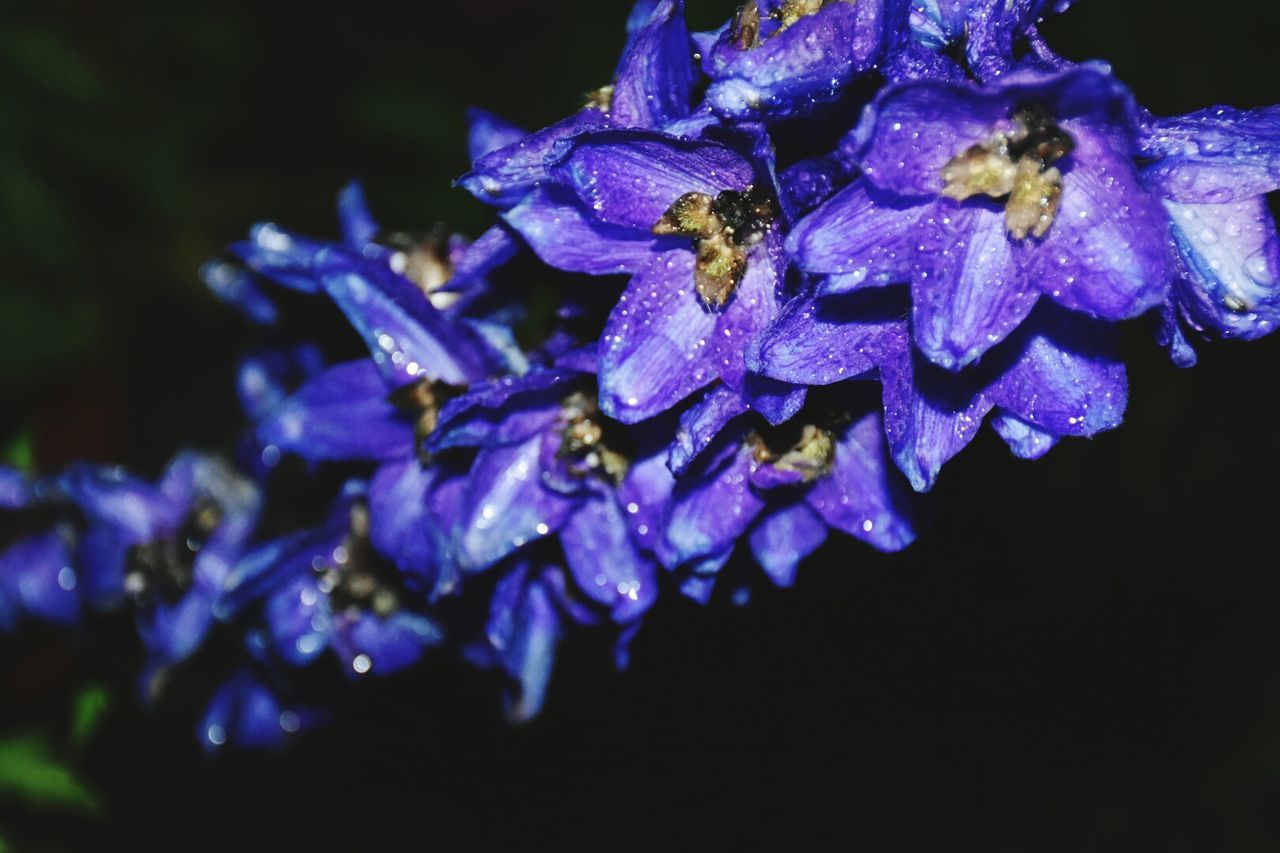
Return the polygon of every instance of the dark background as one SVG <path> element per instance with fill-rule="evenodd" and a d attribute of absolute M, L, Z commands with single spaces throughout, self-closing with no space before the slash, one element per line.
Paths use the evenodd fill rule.
<path fill-rule="evenodd" d="M 1275 395 L 1280 339 L 1208 347 L 1194 372 L 1170 368 L 1137 323 L 1128 338 L 1132 391 L 1127 425 L 1091 442 L 1069 441 L 1037 465 L 1016 462 L 989 432 L 948 467 L 931 501 L 934 522 L 908 553 L 888 557 L 845 543 L 827 547 L 805 565 L 794 591 L 758 590 L 744 610 L 719 599 L 704 610 L 668 594 L 636 642 L 630 673 L 613 672 L 603 637 L 582 636 L 564 648 L 545 712 L 526 728 L 503 723 L 496 680 L 438 657 L 410 678 L 354 692 L 347 716 L 282 756 L 243 755 L 208 763 L 198 752 L 187 707 L 149 713 L 133 706 L 127 681 L 106 683 L 114 699 L 100 733 L 73 762 L 104 805 L 96 818 L 0 805 L 0 825 L 15 850 L 251 848 L 276 832 L 292 846 L 378 848 L 399 836 L 422 848 L 681 849 L 731 847 L 1034 850 L 1270 850 L 1280 848 L 1280 586 L 1271 541 L 1277 524 Z M 259 219 L 320 235 L 334 234 L 333 193 L 353 175 L 363 178 L 380 219 L 395 228 L 443 221 L 477 235 L 491 214 L 449 183 L 466 168 L 463 109 L 481 104 L 532 128 L 562 117 L 611 74 L 627 9 L 622 2 L 519 0 L 391 6 L 365 1 L 334 17 L 312 4 L 49 1 L 5 6 L 0 23 L 0 443 L 49 471 L 76 457 L 120 461 L 150 476 L 182 444 L 224 448 L 238 418 L 229 380 L 246 328 L 202 290 L 194 270 Z M 1280 101 L 1272 60 L 1277 13 L 1263 0 L 1182 7 L 1157 0 L 1085 0 L 1044 31 L 1068 58 L 1106 57 L 1152 111 L 1175 114 L 1219 102 L 1253 107 Z M 82 669 L 64 649 L 0 645 L 0 722 L 48 726 Z M 692 22 L 706 26 L 731 13 L 731 2 L 690 0 Z"/>

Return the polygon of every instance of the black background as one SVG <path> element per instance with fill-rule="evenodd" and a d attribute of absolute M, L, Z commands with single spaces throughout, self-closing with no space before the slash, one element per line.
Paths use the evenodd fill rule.
<path fill-rule="evenodd" d="M 193 740 L 193 710 L 177 703 L 152 714 L 132 706 L 123 679 L 104 729 L 79 764 L 108 807 L 104 818 L 70 820 L 3 807 L 0 820 L 19 849 L 251 848 L 279 836 L 292 847 L 381 846 L 401 838 L 422 849 L 691 849 L 817 848 L 1039 850 L 1271 850 L 1280 846 L 1280 586 L 1276 572 L 1276 383 L 1280 340 L 1210 346 L 1193 372 L 1169 367 L 1139 322 L 1126 338 L 1132 390 L 1127 424 L 1090 442 L 1070 440 L 1037 465 L 1016 462 L 989 432 L 947 468 L 929 504 L 933 519 L 915 547 L 891 557 L 845 543 L 829 545 L 805 565 L 793 591 L 762 587 L 742 610 L 719 598 L 704 609 L 667 594 L 637 640 L 629 673 L 613 672 L 603 637 L 587 635 L 565 645 L 543 716 L 521 729 L 503 723 L 496 680 L 438 656 L 410 677 L 354 691 L 344 719 L 281 756 L 241 755 L 207 763 Z M 377 214 L 395 228 L 447 222 L 476 235 L 491 215 L 448 183 L 466 168 L 463 109 L 482 104 L 532 128 L 564 115 L 611 75 L 627 6 L 583 0 L 351 5 L 340 13 L 284 4 L 55 1 L 6 9 L 0 51 L 0 436 L 34 435 L 37 463 L 51 471 L 72 458 L 111 459 L 153 475 L 179 445 L 224 446 L 237 421 L 230 377 L 246 329 L 202 290 L 193 271 L 254 221 L 272 220 L 307 233 L 333 234 L 333 193 L 351 176 L 364 178 Z M 1069 59 L 1106 57 L 1152 111 L 1173 114 L 1220 102 L 1253 107 L 1280 101 L 1272 60 L 1277 12 L 1261 0 L 1186 7 L 1153 0 L 1086 0 L 1043 29 Z M 45 720 L 86 665 L 55 643 L 0 646 L 0 706 L 13 726 Z M 729 3 L 689 0 L 694 24 L 708 25 L 732 11 Z"/>

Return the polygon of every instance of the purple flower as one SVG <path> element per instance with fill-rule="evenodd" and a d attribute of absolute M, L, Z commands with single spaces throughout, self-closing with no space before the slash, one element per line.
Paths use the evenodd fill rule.
<path fill-rule="evenodd" d="M 176 457 L 155 486 L 116 470 L 82 466 L 72 468 L 59 479 L 59 487 L 75 504 L 88 523 L 79 550 L 85 597 L 96 607 L 115 606 L 127 599 L 134 605 L 139 631 L 150 656 L 144 686 L 150 693 L 157 685 L 151 679 L 161 674 L 163 669 L 186 659 L 200 646 L 214 622 L 213 603 L 257 524 L 261 498 L 256 486 L 216 458 L 186 452 Z"/>
<path fill-rule="evenodd" d="M 326 523 L 317 529 L 297 533 L 266 543 L 244 557 L 221 586 L 217 613 L 226 620 L 260 603 L 270 657 L 293 666 L 307 666 L 326 652 L 332 652 L 350 677 L 397 672 L 417 662 L 426 648 L 440 642 L 444 635 L 435 621 L 424 612 L 431 590 L 378 555 L 371 542 L 370 497 L 364 484 L 350 483 L 338 498 Z"/>
<path fill-rule="evenodd" d="M 592 274 L 631 273 L 631 281 L 607 320 L 600 343 L 600 406 L 607 415 L 629 424 L 653 417 L 718 379 L 746 393 L 742 350 L 775 315 L 787 265 L 781 251 L 776 195 L 767 163 L 758 169 L 751 158 L 720 142 L 682 139 L 654 131 L 597 131 L 579 136 L 551 170 L 556 184 L 542 187 L 503 216 L 545 262 L 561 269 Z"/>
<path fill-rule="evenodd" d="M 835 293 L 895 282 L 911 282 L 914 343 L 931 362 L 955 371 L 971 364 L 1018 328 L 1043 296 L 1068 308 L 1112 321 L 1137 316 L 1164 300 L 1173 274 L 1168 242 L 1168 217 L 1136 169 L 1135 107 L 1127 89 L 1099 69 L 1082 67 L 1058 75 L 1011 74 L 988 86 L 922 80 L 889 87 L 869 107 L 856 133 L 858 161 L 865 175 L 795 227 L 787 247 L 804 270 L 824 276 L 823 293 Z"/>
<path fill-rule="evenodd" d="M 1142 174 L 1168 212 L 1180 272 L 1165 313 L 1165 337 L 1180 361 L 1195 361 L 1183 329 L 1227 338 L 1252 339 L 1271 333 L 1280 319 L 1280 239 L 1265 195 L 1280 188 L 1280 107 L 1247 111 L 1218 107 L 1174 118 L 1146 119 L 1140 148 L 1148 162 Z"/>
<path fill-rule="evenodd" d="M 1064 436 L 1088 437 L 1120 425 L 1127 400 L 1127 375 L 1116 351 L 1113 328 L 1046 302 L 1007 340 L 992 350 L 981 365 L 956 375 L 932 365 L 912 346 L 901 295 L 891 288 L 836 296 L 796 299 L 787 306 L 779 320 L 763 334 L 748 356 L 753 369 L 781 381 L 822 385 L 878 374 L 883 388 L 884 422 L 892 457 L 917 491 L 930 490 L 943 464 L 971 442 L 985 417 L 994 410 L 993 426 L 1020 458 L 1039 458 Z"/>
<path fill-rule="evenodd" d="M 844 87 L 860 74 L 873 68 L 904 34 L 908 5 L 903 0 L 749 0 L 740 7 L 733 21 L 719 32 L 702 36 L 703 70 L 712 79 L 705 98 L 717 113 L 729 119 L 785 118 L 809 112 L 816 104 L 837 99 Z"/>
<path fill-rule="evenodd" d="M 557 534 L 563 546 L 564 563 L 578 593 L 620 624 L 636 621 L 657 597 L 656 563 L 645 544 L 644 520 L 661 512 L 647 483 L 660 447 L 599 413 L 590 375 L 569 369 L 535 368 L 523 377 L 510 377 L 476 387 L 446 405 L 430 445 L 433 450 L 478 447 L 460 502 L 454 535 L 456 560 L 465 572 L 480 572 L 540 540 Z"/>
<path fill-rule="evenodd" d="M 211 754 L 226 746 L 247 749 L 277 749 L 285 745 L 292 736 L 303 730 L 312 728 L 324 720 L 325 714 L 315 706 L 298 702 L 281 690 L 276 679 L 271 678 L 258 667 L 245 665 L 221 684 L 214 693 L 197 727 L 197 737 L 205 751 Z"/>
<path fill-rule="evenodd" d="M 51 494 L 47 484 L 33 483 L 13 468 L 0 465 L 0 632 L 10 631 L 26 619 L 62 625 L 74 625 L 81 616 L 81 583 L 74 556 L 78 533 L 66 506 Z"/>
<path fill-rule="evenodd" d="M 845 384 L 811 400 L 796 417 L 777 428 L 746 414 L 741 399 L 727 388 L 717 386 L 683 416 L 676 443 L 671 447 L 670 464 L 676 476 L 657 551 L 667 567 L 685 572 L 685 592 L 699 598 L 709 594 L 711 582 L 730 557 L 739 540 L 745 537 L 757 560 L 775 584 L 790 586 L 799 562 L 823 543 L 830 527 L 886 551 L 900 550 L 914 540 L 913 511 L 908 485 L 893 468 L 879 412 L 870 411 L 858 388 Z"/>
<path fill-rule="evenodd" d="M 1026 36 L 1038 54 L 1049 56 L 1035 26 L 1046 12 L 1063 13 L 1073 0 L 915 0 L 911 3 L 910 26 L 912 37 L 922 45 L 937 50 L 958 42 L 963 42 L 966 62 L 979 80 L 987 80 L 1006 72 L 1015 65 L 1015 42 L 1019 36 Z"/>

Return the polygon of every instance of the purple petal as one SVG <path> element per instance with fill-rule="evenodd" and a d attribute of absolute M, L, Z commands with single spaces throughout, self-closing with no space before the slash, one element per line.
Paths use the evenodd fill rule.
<path fill-rule="evenodd" d="M 974 438 L 983 419 L 993 406 L 972 377 L 950 373 L 932 365 L 908 347 L 904 347 L 897 357 L 887 360 L 882 366 L 885 430 L 894 460 L 916 491 L 924 492 L 931 489 L 943 464 L 959 452 Z"/>
<path fill-rule="evenodd" d="M 879 57 L 885 39 L 884 0 L 861 0 L 855 2 L 836 2 L 778 32 L 754 48 L 743 50 L 732 44 L 730 33 L 725 33 L 713 48 L 707 68 L 713 80 L 706 96 L 717 112 L 729 118 L 739 120 L 762 117 L 781 118 L 810 111 L 816 104 L 835 99 L 851 79 L 872 67 Z"/>
<path fill-rule="evenodd" d="M 807 502 L 828 524 L 883 551 L 901 550 L 915 539 L 911 494 L 890 459 L 879 413 L 870 413 L 849 426 L 837 444 L 833 469 L 830 475 L 816 480 L 806 495 Z"/>
<path fill-rule="evenodd" d="M 352 181 L 341 190 L 338 197 L 338 211 L 344 243 L 349 247 L 358 251 L 370 244 L 374 243 L 380 230 L 369 209 L 363 189 L 359 182 Z"/>
<path fill-rule="evenodd" d="M 666 510 L 676 482 L 667 466 L 665 453 L 655 452 L 636 459 L 630 467 L 625 478 L 618 488 L 618 501 L 627 511 L 627 517 L 634 539 L 644 551 L 652 552 L 656 549 L 658 538 L 662 534 Z"/>
<path fill-rule="evenodd" d="M 1178 298 L 1197 322 L 1225 336 L 1251 340 L 1270 333 L 1280 321 L 1280 240 L 1265 197 L 1257 197 L 1234 203 L 1213 205 L 1189 204 L 1165 201 L 1164 205 L 1170 215 L 1174 240 L 1188 279 L 1177 287 Z"/>
<path fill-rule="evenodd" d="M 465 113 L 468 126 L 468 150 L 470 161 L 475 162 L 495 151 L 517 143 L 528 135 L 526 131 L 508 122 L 492 112 L 478 108 L 471 108 Z"/>
<path fill-rule="evenodd" d="M 638 422 L 668 409 L 693 392 L 721 377 L 731 386 L 741 387 L 745 374 L 744 348 L 777 315 L 777 276 L 766 252 L 759 248 L 750 255 L 747 272 L 727 307 L 716 314 L 706 308 L 693 290 L 695 255 L 686 249 L 665 253 L 634 277 L 608 319 L 601 341 L 603 348 L 600 372 L 601 407 L 608 415 L 626 423 Z"/>
<path fill-rule="evenodd" d="M 1065 169 L 1060 209 L 1042 243 L 1029 252 L 1027 279 L 1063 306 L 1110 319 L 1132 318 L 1159 304 L 1166 296 L 1173 274 L 1168 246 L 1168 218 L 1157 199 L 1144 188 L 1129 158 L 1113 148 L 1111 142 L 1093 130 L 1073 121 L 1063 123 L 1077 141 L 1070 168 Z"/>
<path fill-rule="evenodd" d="M 257 433 L 261 444 L 317 461 L 352 459 L 390 460 L 408 457 L 414 452 L 415 439 L 412 424 L 389 400 L 390 391 L 375 365 L 366 359 L 334 366 L 305 383 L 296 393 L 278 407 L 259 425 Z"/>
<path fill-rule="evenodd" d="M 24 613 L 44 621 L 67 625 L 75 623 L 80 615 L 80 595 L 76 588 L 79 581 L 64 537 L 57 529 L 20 538 L 0 554 L 0 611 L 4 611 L 6 599 L 18 614 Z M 4 614 L 0 612 L 0 628 L 4 623 Z"/>
<path fill-rule="evenodd" d="M 438 521 L 428 508 L 428 499 L 439 473 L 439 469 L 422 465 L 415 457 L 382 465 L 369 483 L 370 539 L 375 549 L 393 563 L 401 571 L 418 581 L 417 585 L 431 594 L 439 584 L 441 570 L 442 546 Z"/>
<path fill-rule="evenodd" d="M 558 530 L 575 506 L 574 500 L 542 487 L 539 464 L 543 436 L 535 435 L 521 444 L 482 448 L 473 464 L 458 529 L 457 556 L 463 571 L 476 572 L 485 569 L 526 544 Z"/>
<path fill-rule="evenodd" d="M 897 300 L 886 300 L 880 292 L 871 291 L 817 300 L 797 298 L 787 304 L 780 315 L 753 343 L 746 355 L 748 368 L 762 375 L 797 384 L 826 385 L 864 375 L 876 368 L 886 347 L 896 347 L 905 324 Z"/>
<path fill-rule="evenodd" d="M 918 271 L 912 276 L 913 322 L 915 340 L 921 351 L 935 364 L 955 371 L 977 361 L 995 344 L 1005 339 L 1028 315 L 1040 296 L 1022 270 L 1022 265 L 1007 234 L 1003 211 L 983 202 L 960 204 L 941 199 L 921 221 L 915 232 L 922 245 Z"/>
<path fill-rule="evenodd" d="M 550 593 L 539 579 L 526 584 L 523 571 L 503 579 L 494 595 L 487 634 L 504 670 L 519 686 L 518 696 L 508 698 L 507 714 L 516 722 L 525 721 L 536 715 L 541 709 L 554 664 L 555 652 L 562 631 L 561 620 Z"/>
<path fill-rule="evenodd" d="M 583 377 L 574 371 L 536 367 L 522 376 L 509 376 L 476 385 L 447 403 L 440 411 L 436 428 L 428 445 L 433 451 L 451 447 L 508 444 L 523 441 L 534 433 L 548 429 L 560 415 L 562 399 L 570 394 L 575 384 L 581 384 Z"/>
<path fill-rule="evenodd" d="M 284 661 L 294 666 L 305 666 L 314 660 L 328 648 L 333 628 L 333 623 L 327 597 L 319 588 L 316 575 L 307 569 L 270 597 L 267 601 L 265 612 L 267 626 L 271 634 L 274 652 Z"/>
<path fill-rule="evenodd" d="M 604 223 L 593 217 L 573 195 L 562 189 L 540 188 L 504 214 L 505 221 L 521 235 L 538 257 L 551 266 L 567 271 L 598 275 L 633 273 L 651 262 L 655 253 L 679 243 L 671 238 L 658 238 L 646 231 Z"/>
<path fill-rule="evenodd" d="M 799 223 L 787 240 L 787 249 L 801 269 L 810 272 L 849 276 L 848 285 L 873 286 L 906 281 L 912 270 L 913 248 L 911 236 L 916 224 L 929 209 L 917 201 L 897 199 L 877 190 L 868 181 L 860 180 L 847 187 Z"/>
<path fill-rule="evenodd" d="M 496 360 L 481 337 L 466 324 L 456 322 L 436 309 L 417 287 L 381 264 L 370 262 L 353 265 L 343 262 L 322 272 L 322 282 L 327 292 L 361 335 L 382 372 L 396 386 L 425 377 L 456 385 L 464 385 L 488 376 Z"/>
<path fill-rule="evenodd" d="M 708 391 L 704 397 L 681 415 L 677 432 L 669 450 L 668 463 L 671 472 L 677 476 L 682 475 L 689 466 L 714 440 L 731 420 L 747 412 L 749 408 L 739 393 L 722 385 L 717 385 Z"/>
<path fill-rule="evenodd" d="M 727 189 L 744 190 L 755 183 L 754 170 L 744 157 L 717 143 L 679 139 L 656 132 L 628 130 L 589 133 L 578 138 L 569 153 L 555 168 L 556 175 L 576 192 L 586 207 L 602 222 L 649 231 L 677 199 L 688 192 L 699 192 L 714 196 Z"/>
<path fill-rule="evenodd" d="M 629 532 L 628 521 L 614 496 L 607 491 L 589 498 L 566 522 L 560 533 L 567 566 L 577 586 L 588 598 L 610 609 L 614 622 L 625 623 L 640 617 L 657 599 L 656 565 L 639 551 Z"/>
<path fill-rule="evenodd" d="M 1059 440 L 1057 436 L 1044 431 L 1008 412 L 997 412 L 992 419 L 992 427 L 1008 445 L 1016 457 L 1027 460 L 1036 460 L 1041 458 L 1051 450 Z"/>
<path fill-rule="evenodd" d="M 456 182 L 481 201 L 503 209 L 514 205 L 537 186 L 550 178 L 548 166 L 560 144 L 584 132 L 606 126 L 608 119 L 599 109 L 584 109 L 558 123 L 491 152 L 476 160 L 471 170 Z"/>
<path fill-rule="evenodd" d="M 462 251 L 454 264 L 453 273 L 445 287 L 448 291 L 463 290 L 516 256 L 521 244 L 508 228 L 500 224 L 490 228 Z"/>
<path fill-rule="evenodd" d="M 620 126 L 653 128 L 688 115 L 696 73 L 692 61 L 692 50 L 684 16 L 683 0 L 662 0 L 653 11 L 646 24 L 634 33 L 616 71 L 610 116 L 613 122 Z"/>
<path fill-rule="evenodd" d="M 690 472 L 677 481 L 667 525 L 666 538 L 659 551 L 665 566 L 672 568 L 723 552 L 744 534 L 765 504 L 751 487 L 749 476 L 752 465 L 750 454 L 743 449 L 732 455 L 728 463 L 708 470 Z"/>
<path fill-rule="evenodd" d="M 808 389 L 803 384 L 795 385 L 749 372 L 743 379 L 740 393 L 751 410 L 757 412 L 771 424 L 777 426 L 789 420 L 799 412 L 807 399 Z"/>
<path fill-rule="evenodd" d="M 766 511 L 751 531 L 749 541 L 753 555 L 769 577 L 777 586 L 785 588 L 793 585 L 799 563 L 819 548 L 827 538 L 828 528 L 822 519 L 802 500 L 795 500 L 779 508 Z"/>
<path fill-rule="evenodd" d="M 1037 315 L 1034 327 L 1015 364 L 994 381 L 985 393 L 990 400 L 1033 426 L 1055 435 L 1089 436 L 1118 426 L 1122 421 L 1127 399 L 1127 380 L 1124 365 L 1116 351 L 1112 327 L 1065 311 L 1044 311 Z"/>
<path fill-rule="evenodd" d="M 353 618 L 344 614 L 337 616 L 332 642 L 334 652 L 344 664 L 343 671 L 351 677 L 366 673 L 379 674 L 391 674 L 412 666 L 420 660 L 426 647 L 438 644 L 443 638 L 443 632 L 434 622 L 425 616 L 407 611 L 400 611 L 386 617 L 380 617 L 368 612 L 360 612 Z M 355 660 L 362 654 L 365 658 L 356 669 Z"/>
<path fill-rule="evenodd" d="M 1144 177 L 1168 198 L 1185 203 L 1224 203 L 1237 202 L 1280 189 L 1280 106 L 1252 110 L 1216 107 L 1179 117 L 1155 119 L 1147 123 L 1141 143 L 1144 155 L 1157 160 L 1144 170 Z"/>

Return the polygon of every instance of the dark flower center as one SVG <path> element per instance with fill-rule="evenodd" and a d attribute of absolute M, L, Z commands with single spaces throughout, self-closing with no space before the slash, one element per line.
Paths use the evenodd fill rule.
<path fill-rule="evenodd" d="M 592 476 L 614 485 L 619 484 L 625 477 L 630 466 L 630 442 L 621 425 L 600 414 L 596 398 L 583 392 L 574 392 L 562 402 L 561 447 L 557 457 L 565 462 L 571 474 L 579 478 Z"/>
<path fill-rule="evenodd" d="M 723 307 L 733 295 L 747 270 L 747 250 L 761 241 L 776 217 L 775 203 L 767 194 L 750 186 L 746 191 L 724 190 L 715 197 L 699 192 L 686 193 L 671 205 L 651 230 L 659 236 L 682 236 L 692 238 L 696 255 L 695 287 L 704 304 L 713 310 Z"/>
<path fill-rule="evenodd" d="M 961 202 L 978 194 L 1004 201 L 1007 230 L 1012 237 L 1021 240 L 1028 236 L 1043 237 L 1053 224 L 1061 203 L 1063 176 L 1053 164 L 1074 151 L 1075 140 L 1039 106 L 1021 106 L 1013 115 L 1013 129 L 996 131 L 986 140 L 953 157 L 942 169 L 943 195 Z"/>
<path fill-rule="evenodd" d="M 131 547 L 126 557 L 125 590 L 140 601 L 153 597 L 170 604 L 181 598 L 192 586 L 194 579 L 194 560 L 222 519 L 222 508 L 212 501 L 202 498 L 195 503 L 174 536 Z"/>
<path fill-rule="evenodd" d="M 430 458 L 425 449 L 425 441 L 436 429 L 441 408 L 451 399 L 459 395 L 464 389 L 443 382 L 423 378 L 399 388 L 392 392 L 390 399 L 393 405 L 413 419 L 415 435 L 419 456 L 425 462 Z"/>
<path fill-rule="evenodd" d="M 770 465 L 780 471 L 800 474 L 805 484 L 829 475 L 833 469 L 836 451 L 835 435 L 832 429 L 813 424 L 792 421 L 781 426 L 753 431 L 746 440 L 756 463 Z"/>
<path fill-rule="evenodd" d="M 333 552 L 331 562 L 317 566 L 321 587 L 329 596 L 333 613 L 346 612 L 353 616 L 365 611 L 384 618 L 398 611 L 407 594 L 397 572 L 374 552 L 369 539 L 369 511 L 365 504 L 359 503 L 352 506 L 350 528 L 343 541 Z"/>
<path fill-rule="evenodd" d="M 822 9 L 836 2 L 856 2 L 856 0 L 787 0 L 767 15 L 762 16 L 757 0 L 748 0 L 737 12 L 730 33 L 730 43 L 740 50 L 753 49 L 804 18 L 815 14 Z M 772 20 L 777 22 L 777 26 L 771 30 L 762 30 L 762 20 Z"/>

